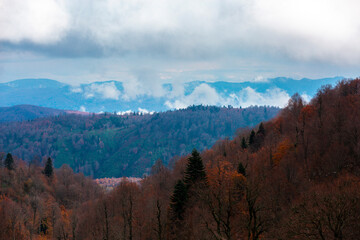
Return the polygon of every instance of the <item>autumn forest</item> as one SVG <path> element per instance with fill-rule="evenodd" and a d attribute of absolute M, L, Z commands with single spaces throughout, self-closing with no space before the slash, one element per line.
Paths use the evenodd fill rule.
<path fill-rule="evenodd" d="M 46 161 L 25 161 L 15 154 L 2 153 L 0 173 L 0 239 L 17 239 L 100 240 L 201 239 L 227 240 L 234 239 L 258 240 L 263 239 L 312 239 L 333 240 L 360 239 L 360 79 L 340 81 L 335 87 L 326 85 L 319 89 L 315 97 L 307 104 L 298 93 L 293 95 L 286 106 L 272 119 L 238 131 L 234 137 L 219 140 L 209 149 L 194 149 L 190 154 L 176 159 L 171 166 L 159 159 L 153 164 L 148 174 L 139 182 L 128 181 L 124 178 L 117 187 L 109 192 L 79 171 L 75 171 L 66 164 L 54 169 L 52 156 L 46 156 Z M 111 123 L 108 116 L 102 120 L 98 117 L 92 117 L 91 128 L 97 122 Z M 25 126 L 31 123 L 25 122 L 16 126 Z M 89 126 L 83 123 L 84 133 Z M 2 128 L 8 132 L 11 125 Z M 59 121 L 66 117 L 53 117 Z M 25 156 L 29 150 L 21 149 Z M 76 118 L 78 124 L 82 118 Z M 83 136 L 79 130 L 78 136 Z"/>

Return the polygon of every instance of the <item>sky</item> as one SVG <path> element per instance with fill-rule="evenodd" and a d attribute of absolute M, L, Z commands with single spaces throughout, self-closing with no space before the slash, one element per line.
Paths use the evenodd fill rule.
<path fill-rule="evenodd" d="M 161 83 L 168 82 L 176 84 L 194 80 L 239 82 L 250 81 L 265 81 L 269 78 L 283 76 L 297 79 L 330 77 L 334 76 L 355 77 L 360 76 L 360 19 L 358 15 L 360 0 L 197 0 L 60 0 L 0 0 L 0 83 L 23 78 L 52 78 L 72 85 L 110 80 L 122 81 L 131 96 L 131 89 L 138 92 L 150 90 L 155 95 L 162 95 Z"/>

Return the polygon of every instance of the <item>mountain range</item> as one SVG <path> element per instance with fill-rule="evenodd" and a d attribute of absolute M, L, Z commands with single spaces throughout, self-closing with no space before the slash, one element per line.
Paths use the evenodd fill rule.
<path fill-rule="evenodd" d="M 207 105 L 243 107 L 254 105 L 266 105 L 282 107 L 286 104 L 290 96 L 297 92 L 303 96 L 306 100 L 310 100 L 320 86 L 327 84 L 334 84 L 343 78 L 339 77 L 316 79 L 306 79 L 296 80 L 289 78 L 280 77 L 254 82 L 226 82 L 220 81 L 214 82 L 196 81 L 179 84 L 167 83 L 156 86 L 146 86 L 140 83 L 132 85 L 127 82 L 112 81 L 100 82 L 96 82 L 74 86 L 49 79 L 22 79 L 0 84 L 0 107 L 7 107 L 24 104 L 28 104 L 51 108 L 60 109 L 80 110 L 86 112 L 121 112 L 132 111 L 144 113 L 154 111 L 158 112 L 173 109 L 185 108 L 190 105 Z"/>
<path fill-rule="evenodd" d="M 17 105 L 10 107 L 0 107 L 0 122 L 22 121 L 29 120 L 33 120 L 39 118 L 54 116 L 62 114 L 71 114 L 88 115 L 89 113 L 71 110 L 65 110 L 50 108 L 31 105 L 25 104 L 21 105 Z"/>

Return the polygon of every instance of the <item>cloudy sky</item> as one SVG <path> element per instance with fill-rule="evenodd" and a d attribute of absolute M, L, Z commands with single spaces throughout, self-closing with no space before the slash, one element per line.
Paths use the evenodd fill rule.
<path fill-rule="evenodd" d="M 272 77 L 285 76 L 299 79 L 304 77 L 315 78 L 336 76 L 355 77 L 360 75 L 360 20 L 359 16 L 360 1 L 354 0 L 177 0 L 0 0 L 0 83 L 22 78 L 49 78 L 72 84 L 86 83 L 98 81 L 113 80 L 123 81 L 130 88 L 141 86 L 156 88 L 163 82 L 182 82 L 196 80 L 241 82 L 246 81 L 259 81 Z"/>

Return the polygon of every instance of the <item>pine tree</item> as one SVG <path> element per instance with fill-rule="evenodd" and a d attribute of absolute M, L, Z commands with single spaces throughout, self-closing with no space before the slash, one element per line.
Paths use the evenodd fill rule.
<path fill-rule="evenodd" d="M 249 137 L 249 146 L 253 145 L 255 142 L 255 134 L 254 130 L 252 130 Z"/>
<path fill-rule="evenodd" d="M 182 220 L 185 210 L 185 206 L 187 199 L 187 189 L 183 181 L 181 180 L 179 180 L 175 186 L 173 195 L 171 196 L 171 200 L 170 205 L 171 211 L 174 219 Z"/>
<path fill-rule="evenodd" d="M 262 122 L 261 122 L 258 129 L 257 134 L 260 134 L 264 136 L 265 134 L 265 129 Z"/>
<path fill-rule="evenodd" d="M 51 177 L 53 176 L 53 168 L 52 159 L 49 157 L 47 160 L 45 167 L 43 171 L 43 172 L 46 176 L 50 178 Z"/>
<path fill-rule="evenodd" d="M 12 155 L 9 153 L 8 153 L 5 160 L 4 164 L 7 169 L 9 170 L 13 170 L 15 169 L 15 165 Z"/>
<path fill-rule="evenodd" d="M 195 148 L 192 152 L 192 155 L 188 158 L 188 162 L 187 167 L 185 173 L 185 177 L 184 181 L 185 183 L 188 187 L 197 182 L 202 182 L 200 181 L 206 180 L 206 175 L 202 160 L 199 153 Z"/>
<path fill-rule="evenodd" d="M 246 175 L 246 171 L 245 168 L 241 162 L 240 162 L 238 166 L 237 172 L 243 175 L 244 177 Z"/>
<path fill-rule="evenodd" d="M 242 139 L 241 145 L 242 149 L 246 149 L 247 148 L 247 144 L 244 136 Z"/>

